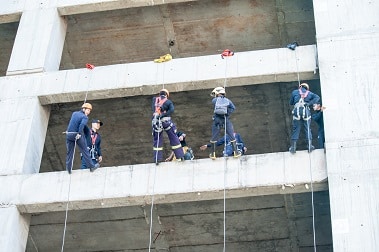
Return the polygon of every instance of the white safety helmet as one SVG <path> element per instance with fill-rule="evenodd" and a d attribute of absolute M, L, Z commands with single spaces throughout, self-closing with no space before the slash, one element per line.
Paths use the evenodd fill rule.
<path fill-rule="evenodd" d="M 309 85 L 306 83 L 302 83 L 299 85 L 299 87 L 303 87 L 308 90 L 309 90 Z"/>
<path fill-rule="evenodd" d="M 210 97 L 215 97 L 219 94 L 221 94 L 225 95 L 225 89 L 222 87 L 217 87 L 215 88 L 214 88 L 210 95 L 212 96 Z"/>

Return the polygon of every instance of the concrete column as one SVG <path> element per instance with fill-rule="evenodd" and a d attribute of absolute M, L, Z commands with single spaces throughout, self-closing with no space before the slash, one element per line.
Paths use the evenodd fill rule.
<path fill-rule="evenodd" d="M 23 252 L 25 251 L 28 235 L 30 222 L 30 215 L 21 215 L 18 210 L 15 206 L 10 206 L 8 207 L 4 207 L 0 208 L 0 251 L 4 251 Z"/>
<path fill-rule="evenodd" d="M 8 67 L 6 75 L 14 75 L 28 73 L 52 71 L 58 70 L 63 49 L 67 25 L 63 17 L 60 17 L 56 8 L 34 8 L 29 10 L 25 10 L 22 14 Z"/>
<path fill-rule="evenodd" d="M 332 224 L 333 246 L 335 252 L 358 251 L 379 251 L 379 158 L 379 119 L 378 114 L 379 80 L 377 74 L 379 67 L 379 31 L 377 27 L 379 20 L 377 13 L 379 2 L 371 1 L 338 1 L 317 0 L 313 1 L 317 36 L 317 41 L 320 75 L 323 103 L 326 108 L 324 116 L 326 139 L 326 152 Z"/>
<path fill-rule="evenodd" d="M 28 173 L 38 173 L 42 156 L 44 143 L 50 114 L 50 107 L 41 105 L 37 97 L 26 97 L 22 98 L 3 100 L 0 101 L 0 122 L 1 126 L 0 137 L 0 175 L 4 175 Z"/>

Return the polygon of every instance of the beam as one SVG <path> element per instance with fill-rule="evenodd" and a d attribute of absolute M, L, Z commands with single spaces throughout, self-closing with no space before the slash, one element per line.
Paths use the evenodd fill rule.
<path fill-rule="evenodd" d="M 227 190 L 227 198 L 235 198 L 251 196 L 307 192 L 310 192 L 310 170 L 312 170 L 313 186 L 314 190 L 327 190 L 325 156 L 323 150 L 316 150 L 309 154 L 305 151 L 300 151 L 293 155 L 287 152 L 243 156 L 238 159 L 231 158 L 214 160 L 206 159 L 187 161 L 181 163 L 175 162 L 162 163 L 158 167 L 154 164 L 149 164 L 101 168 L 92 173 L 87 170 L 76 170 L 70 175 L 66 172 L 55 172 L 27 175 L 12 175 L 0 177 L 0 183 L 11 191 L 0 196 L 0 202 L 18 206 L 20 213 L 33 213 L 65 210 L 67 200 L 69 199 L 69 209 L 89 209 L 150 204 L 154 193 L 154 203 L 167 203 L 197 201 L 223 198 L 224 185 Z M 303 164 L 310 164 L 311 169 Z"/>
<path fill-rule="evenodd" d="M 227 87 L 267 83 L 296 81 L 300 79 L 318 79 L 316 60 L 317 51 L 315 45 L 297 47 L 295 51 L 284 48 L 257 51 L 237 52 L 234 56 L 223 59 L 218 55 L 174 59 L 164 63 L 145 62 L 96 67 L 92 70 L 80 69 L 15 76 L 0 77 L 0 89 L 7 92 L 0 92 L 0 100 L 12 99 L 16 97 L 23 97 L 38 96 L 42 105 L 71 102 L 82 101 L 88 91 L 87 99 L 91 100 L 115 98 L 142 95 L 151 95 L 157 93 L 163 85 L 173 92 L 212 89 L 216 86 L 223 86 L 227 78 Z"/>

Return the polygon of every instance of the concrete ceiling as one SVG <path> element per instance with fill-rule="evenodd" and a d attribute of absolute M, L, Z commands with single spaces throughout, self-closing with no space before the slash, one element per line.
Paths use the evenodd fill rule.
<path fill-rule="evenodd" d="M 228 48 L 236 52 L 284 47 L 295 40 L 301 45 L 316 44 L 312 1 L 250 0 L 205 0 L 66 16 L 68 27 L 59 70 L 83 68 L 87 62 L 99 66 L 124 63 L 150 61 L 170 52 L 175 58 L 217 54 Z M 227 251 L 313 251 L 311 193 L 300 193 L 232 199 L 227 199 L 226 228 Z M 290 82 L 227 88 L 227 96 L 233 100 L 237 108 L 232 118 L 236 131 L 240 132 L 248 148 L 247 154 L 287 151 L 291 126 L 290 110 L 288 103 L 290 93 L 297 84 L 296 80 Z M 150 205 L 130 207 L 69 211 L 64 251 L 147 251 L 149 243 L 149 219 Z M 90 116 L 105 121 L 101 131 L 103 138 L 104 167 L 152 162 L 150 96 L 130 97 L 91 101 L 95 108 Z M 155 205 L 154 213 L 153 251 L 223 251 L 223 200 L 206 201 Z M 211 133 L 211 118 L 212 110 L 208 91 L 199 90 L 186 92 L 170 93 L 175 105 L 174 121 L 180 130 L 188 133 L 187 142 L 195 150 L 196 159 L 207 158 L 209 152 L 201 152 L 198 148 L 209 141 Z M 72 112 L 78 109 L 82 103 L 52 104 L 40 172 L 61 171 L 65 166 L 65 136 L 60 133 L 65 131 Z M 29 237 L 26 251 L 57 251 L 61 249 L 65 212 L 38 213 L 32 216 Z M 315 192 L 316 239 L 318 251 L 332 251 L 332 242 L 328 191 Z M 5 76 L 19 22 L 0 24 L 0 76 Z M 320 94 L 320 85 L 316 75 L 314 80 L 308 80 L 313 91 Z M 79 157 L 77 152 L 74 169 L 79 167 Z M 300 149 L 305 149 L 305 145 L 300 143 Z"/>

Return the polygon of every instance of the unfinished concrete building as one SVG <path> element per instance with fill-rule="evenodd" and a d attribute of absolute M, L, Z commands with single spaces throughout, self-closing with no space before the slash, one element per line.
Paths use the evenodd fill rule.
<path fill-rule="evenodd" d="M 173 0 L 159 1 L 133 0 L 7 0 L 1 2 L 0 13 L 0 187 L 0 251 L 168 251 L 172 252 L 255 251 L 379 251 L 379 133 L 378 104 L 374 99 L 379 96 L 377 72 L 379 68 L 379 1 L 277 0 Z M 179 129 L 187 133 L 187 142 L 196 155 L 194 160 L 182 162 L 165 162 L 156 167 L 152 154 L 151 117 L 151 99 L 163 88 L 168 89 L 175 108 L 173 119 Z M 300 141 L 296 155 L 288 152 L 291 129 L 291 107 L 288 103 L 291 93 L 300 82 L 308 82 L 312 91 L 320 95 L 325 106 L 324 118 L 326 137 L 326 148 L 307 153 L 305 141 Z M 103 156 L 102 167 L 94 172 L 79 169 L 80 161 L 79 150 L 75 154 L 74 170 L 70 176 L 65 170 L 66 147 L 64 133 L 72 112 L 78 110 L 85 99 L 94 106 L 89 119 L 99 118 L 105 123 L 101 129 Z M 208 159 L 208 152 L 198 149 L 211 138 L 212 108 L 210 93 L 216 86 L 225 86 L 227 95 L 237 107 L 231 118 L 237 132 L 241 134 L 248 150 L 241 158 L 223 158 L 221 147 L 216 160 Z M 153 60 L 170 53 L 174 59 L 161 63 Z M 232 50 L 235 55 L 223 59 L 220 54 L 226 49 Z M 317 126 L 312 124 L 313 140 L 317 147 Z M 299 45 L 293 50 L 286 48 L 288 44 L 296 41 Z M 170 152 L 165 134 L 165 156 Z M 86 68 L 86 64 L 95 65 L 93 69 Z"/>

